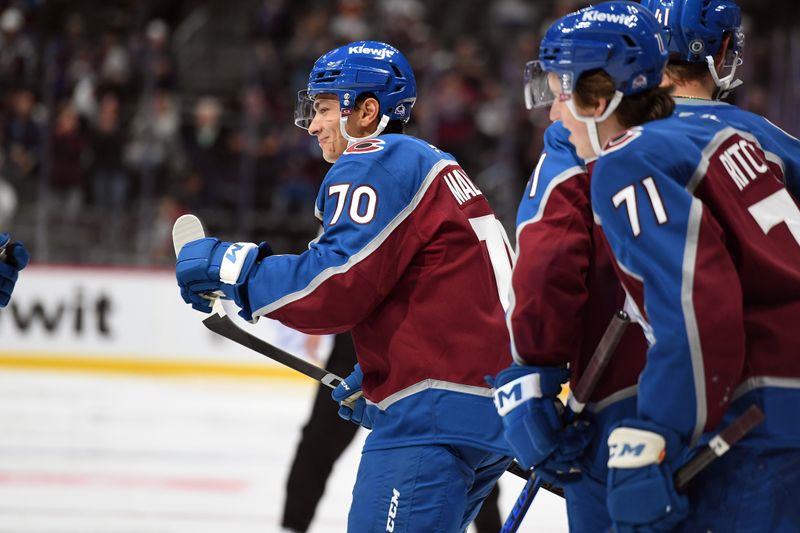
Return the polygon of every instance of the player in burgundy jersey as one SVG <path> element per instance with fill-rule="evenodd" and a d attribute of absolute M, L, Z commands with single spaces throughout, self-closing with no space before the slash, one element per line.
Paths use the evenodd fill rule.
<path fill-rule="evenodd" d="M 651 341 L 645 368 L 639 377 L 637 416 L 620 422 L 608 435 L 609 465 L 607 506 L 616 531 L 668 530 L 705 531 L 797 531 L 800 525 L 793 503 L 800 495 L 800 431 L 791 416 L 800 398 L 800 337 L 793 331 L 800 312 L 800 208 L 786 189 L 780 166 L 771 164 L 757 137 L 740 123 L 728 122 L 711 113 L 672 113 L 674 104 L 667 90 L 659 88 L 660 71 L 666 61 L 665 36 L 652 26 L 658 23 L 652 15 L 631 2 L 609 2 L 564 17 L 549 30 L 539 51 L 551 93 L 556 94 L 550 117 L 562 120 L 580 157 L 599 156 L 592 170 L 591 190 L 593 211 L 613 252 L 616 267 Z M 767 420 L 718 462 L 698 476 L 687 495 L 676 494 L 671 476 L 694 446 L 708 437 L 720 424 L 755 403 L 764 411 Z"/>
<path fill-rule="evenodd" d="M 517 254 L 512 277 L 512 297 L 507 319 L 515 365 L 501 374 L 496 381 L 499 388 L 526 376 L 540 375 L 549 368 L 568 365 L 570 386 L 580 381 L 589 360 L 616 311 L 624 307 L 625 293 L 613 268 L 610 254 L 602 239 L 600 226 L 594 222 L 590 198 L 590 177 L 584 160 L 578 157 L 568 139 L 570 132 L 557 120 L 545 130 L 543 151 L 527 184 L 517 214 Z M 644 363 L 647 346 L 641 328 L 633 325 L 627 329 L 591 398 L 582 422 L 568 429 L 567 434 L 536 446 L 525 430 L 515 439 L 513 426 L 506 433 L 518 459 L 527 467 L 536 465 L 537 476 L 564 487 L 570 530 L 575 531 L 604 531 L 612 525 L 605 504 L 608 450 L 604 439 L 591 439 L 592 435 L 602 434 L 616 421 L 636 415 L 636 382 Z M 537 103 L 528 83 L 539 62 L 531 61 L 526 67 L 526 103 L 529 109 Z M 559 393 L 561 375 L 555 373 L 552 395 Z M 553 417 L 556 432 L 561 427 L 560 417 Z M 591 418 L 592 426 L 584 424 Z"/>
<path fill-rule="evenodd" d="M 308 89 L 300 92 L 294 121 L 318 139 L 324 159 L 333 164 L 323 181 L 316 202 L 316 213 L 325 231 L 300 255 L 265 256 L 253 243 L 221 243 L 216 239 L 204 239 L 185 245 L 178 258 L 177 275 L 184 299 L 200 310 L 210 309 L 202 293 L 220 290 L 237 303 L 246 319 L 268 316 L 306 333 L 335 333 L 351 330 L 359 363 L 353 373 L 332 394 L 341 403 L 364 391 L 353 407 L 343 405 L 339 413 L 372 428 L 364 446 L 348 522 L 348 530 L 357 533 L 374 531 L 463 532 L 511 459 L 485 378 L 510 365 L 509 340 L 504 318 L 510 280 L 512 254 L 506 236 L 484 196 L 452 156 L 402 132 L 416 98 L 415 80 L 409 64 L 398 50 L 381 42 L 361 41 L 332 50 L 317 60 L 309 76 Z"/>

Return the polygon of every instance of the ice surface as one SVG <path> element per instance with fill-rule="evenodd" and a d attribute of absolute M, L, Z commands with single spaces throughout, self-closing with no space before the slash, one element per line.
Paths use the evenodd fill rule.
<path fill-rule="evenodd" d="M 311 405 L 315 384 L 307 379 L 228 379 L 180 377 L 130 377 L 111 374 L 29 371 L 0 368 L 0 533 L 277 533 L 284 500 L 284 484 L 299 434 Z M 367 432 L 362 432 L 336 465 L 311 529 L 312 533 L 343 532 L 361 445 Z M 536 499 L 520 531 L 552 533 L 567 531 L 564 505 L 562 500 L 542 490 Z M 501 511 L 508 512 L 523 482 L 507 473 L 501 480 Z"/>

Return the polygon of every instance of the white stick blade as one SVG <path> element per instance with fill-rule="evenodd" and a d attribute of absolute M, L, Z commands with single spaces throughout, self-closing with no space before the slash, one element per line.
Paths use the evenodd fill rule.
<path fill-rule="evenodd" d="M 195 215 L 187 214 L 178 218 L 173 225 L 172 234 L 176 258 L 183 246 L 189 242 L 205 237 L 205 232 L 201 222 Z"/>

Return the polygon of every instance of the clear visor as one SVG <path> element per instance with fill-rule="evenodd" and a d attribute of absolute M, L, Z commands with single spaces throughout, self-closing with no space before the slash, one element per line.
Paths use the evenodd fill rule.
<path fill-rule="evenodd" d="M 309 95 L 307 88 L 298 92 L 294 112 L 294 124 L 299 127 L 304 129 L 308 129 L 314 117 L 315 113 L 314 101 L 313 96 Z"/>
<path fill-rule="evenodd" d="M 573 86 L 571 72 L 559 73 L 550 73 L 544 70 L 540 61 L 536 60 L 527 63 L 525 67 L 524 78 L 524 96 L 527 109 L 539 108 L 551 105 L 557 98 L 562 101 L 570 98 Z M 558 92 L 554 92 L 551 83 L 551 79 L 555 84 Z"/>
<path fill-rule="evenodd" d="M 524 92 L 525 102 L 527 109 L 539 108 L 550 105 L 555 99 L 555 95 L 550 88 L 548 82 L 548 73 L 542 69 L 541 62 L 537 60 L 526 63 L 524 74 Z"/>

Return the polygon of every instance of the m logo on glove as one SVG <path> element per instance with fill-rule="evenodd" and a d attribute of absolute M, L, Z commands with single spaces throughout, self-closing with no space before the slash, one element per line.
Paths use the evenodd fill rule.
<path fill-rule="evenodd" d="M 504 416 L 521 404 L 532 398 L 542 398 L 542 393 L 539 373 L 530 373 L 516 379 L 496 388 L 494 394 L 494 402 L 498 412 L 502 416 Z"/>
<path fill-rule="evenodd" d="M 230 246 L 225 256 L 226 261 L 235 262 L 236 260 L 236 252 L 243 248 L 241 243 L 235 243 Z"/>
<path fill-rule="evenodd" d="M 221 282 L 234 285 L 239 281 L 239 277 L 248 255 L 249 251 L 258 247 L 253 243 L 245 243 L 240 242 L 236 243 L 232 243 L 225 252 L 220 268 L 219 278 Z M 240 253 L 243 249 L 246 253 Z"/>

